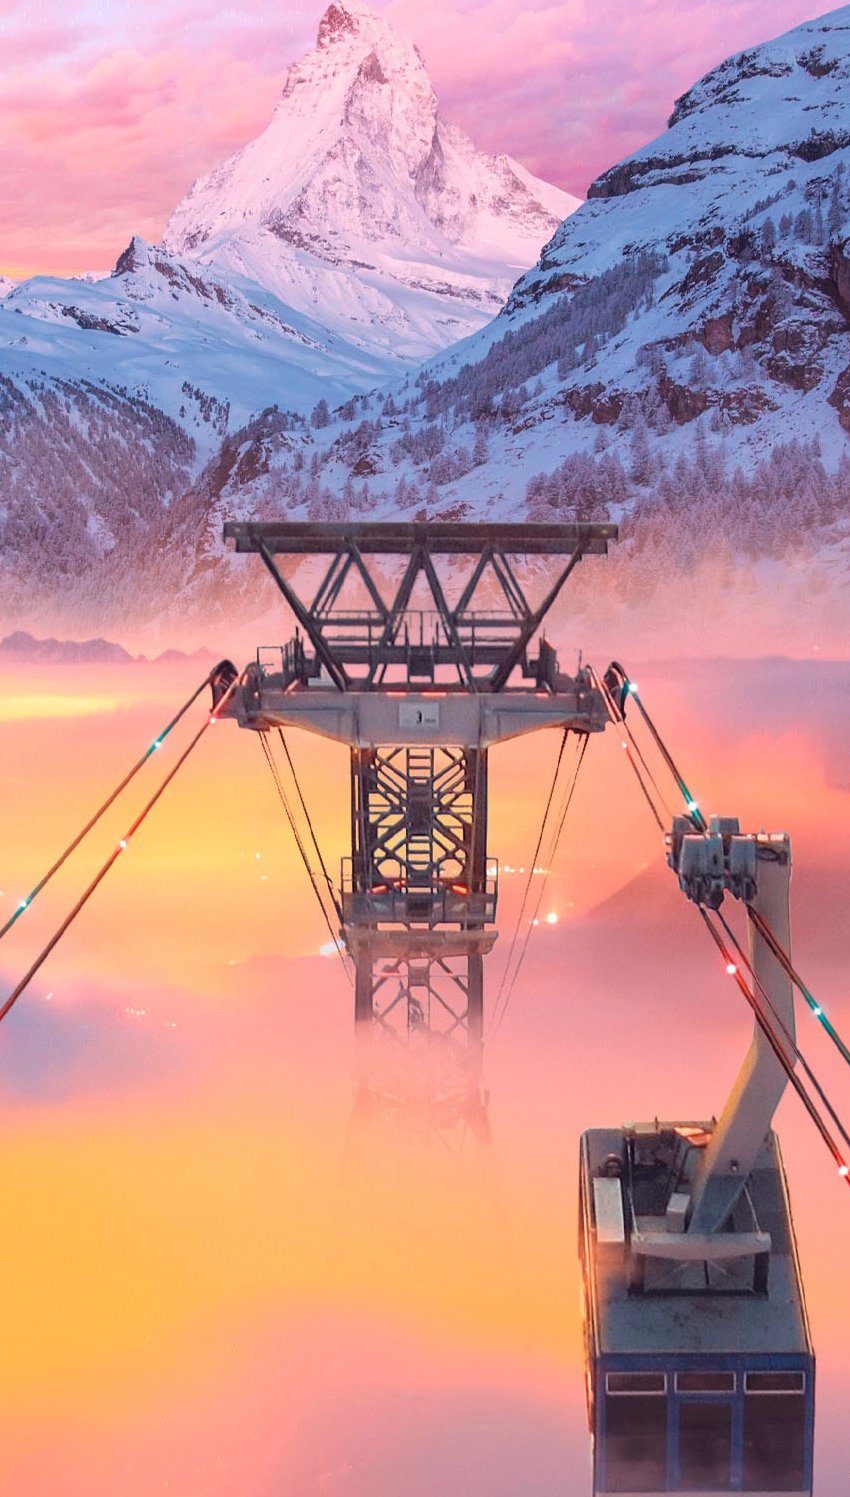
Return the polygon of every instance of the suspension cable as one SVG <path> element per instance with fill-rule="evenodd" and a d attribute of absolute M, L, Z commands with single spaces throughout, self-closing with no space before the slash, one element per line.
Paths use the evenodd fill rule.
<path fill-rule="evenodd" d="M 788 977 L 800 992 L 814 1016 L 820 1023 L 833 1042 L 846 1063 L 850 1064 L 850 1049 L 821 1006 L 817 1001 L 794 967 L 788 954 L 780 943 L 766 920 L 751 904 L 747 906 L 749 918 L 769 947 Z"/>
<path fill-rule="evenodd" d="M 668 817 L 668 821 L 672 821 L 673 814 L 661 790 L 626 718 L 624 710 L 616 701 L 604 678 L 599 676 L 593 667 L 589 667 L 591 679 L 603 696 L 610 721 L 625 733 L 626 739 L 621 742 L 645 799 L 660 830 L 665 833 L 667 829 L 644 779 L 644 774 L 653 788 Z M 638 768 L 638 760 L 643 772 Z"/>
<path fill-rule="evenodd" d="M 340 961 L 348 983 L 352 982 L 351 974 L 345 960 L 344 950 L 340 943 L 340 932 L 334 929 L 306 849 L 270 746 L 267 741 L 265 732 L 258 734 L 264 756 L 269 767 L 275 787 L 311 885 L 333 945 L 339 956 Z"/>
<path fill-rule="evenodd" d="M 331 900 L 341 925 L 344 923 L 341 902 L 335 885 L 328 871 L 300 783 L 283 729 L 279 725 L 278 732 L 307 824 L 311 838 L 327 888 Z"/>
<path fill-rule="evenodd" d="M 623 681 L 623 697 L 627 693 L 631 695 L 649 730 L 654 741 L 677 785 L 685 801 L 689 815 L 700 830 L 707 831 L 708 825 L 697 802 L 694 798 L 653 721 L 649 715 L 638 693 L 636 684 L 631 680 L 621 664 L 615 661 L 610 668 Z"/>
<path fill-rule="evenodd" d="M 763 981 L 759 977 L 752 962 L 725 916 L 719 910 L 714 912 L 716 921 L 722 928 L 728 941 L 738 960 L 749 971 L 751 983 L 758 989 L 761 1000 L 771 1014 L 771 1021 L 779 1032 L 786 1048 L 793 1053 L 848 1148 L 850 1150 L 850 1134 L 845 1127 L 803 1054 L 795 1035 L 784 1021 Z"/>
<path fill-rule="evenodd" d="M 498 1011 L 518 939 L 520 927 L 533 880 L 535 867 L 537 866 L 547 822 L 555 795 L 562 762 L 570 730 L 565 728 L 562 737 L 551 784 L 540 824 L 538 836 L 515 924 L 507 958 L 494 1005 L 494 1016 Z"/>
<path fill-rule="evenodd" d="M 550 869 L 556 855 L 565 823 L 573 798 L 589 740 L 589 734 L 585 733 L 582 737 L 582 742 L 573 771 L 572 778 L 564 797 L 555 830 L 545 862 L 545 867 L 532 917 L 526 928 L 523 944 L 517 961 L 500 1011 L 494 1015 L 493 1038 L 497 1035 L 505 1016 L 522 966 L 528 949 L 532 933 L 536 925 Z"/>
<path fill-rule="evenodd" d="M 749 918 L 767 944 L 789 978 L 800 993 L 813 1015 L 820 1023 L 846 1063 L 850 1066 L 850 1048 L 828 1016 L 822 1005 L 818 1002 L 792 963 L 790 955 L 781 944 L 765 918 L 751 904 L 747 904 Z M 635 684 L 621 665 L 614 661 L 611 668 L 623 681 L 623 694 L 631 695 L 651 731 L 653 738 L 670 770 L 684 799 L 689 817 L 700 830 L 705 831 L 709 827 L 666 747 L 662 738 L 642 703 Z M 593 672 L 594 678 L 608 697 L 607 685 Z M 646 787 L 641 786 L 646 796 Z"/>
<path fill-rule="evenodd" d="M 211 712 L 143 808 L 56 931 L 0 1008 L 0 1023 L 4 1020 L 49 955 L 99 886 L 120 856 L 127 848 L 131 840 L 209 728 L 218 721 L 221 712 L 236 687 L 244 678 L 244 674 L 233 679 L 218 700 Z"/>
<path fill-rule="evenodd" d="M 698 911 L 706 928 L 723 956 L 727 972 L 735 978 L 786 1075 L 799 1096 L 838 1166 L 840 1176 L 850 1182 L 850 1168 L 806 1088 L 801 1081 L 761 1002 L 746 980 L 705 909 L 698 904 Z M 787 1045 L 801 1066 L 845 1142 L 850 1146 L 850 1136 L 808 1064 L 794 1037 L 788 1029 L 724 917 L 717 915 L 718 920 L 760 990 Z M 690 820 L 702 831 L 707 831 L 708 825 L 654 724 L 639 699 L 636 687 L 622 667 L 616 661 L 611 668 L 623 680 L 623 697 L 627 691 L 634 697 L 653 738 L 685 801 Z M 763 918 L 748 905 L 748 913 L 758 928 L 764 927 L 769 945 L 786 970 L 792 965 Z M 604 693 L 612 721 L 625 723 L 625 714 L 620 706 L 612 713 L 613 698 L 606 684 L 593 672 L 593 677 Z M 663 827 L 657 810 L 634 762 L 629 755 L 638 780 L 658 822 Z M 658 789 L 650 771 L 653 786 Z M 817 1007 L 812 998 L 810 1006 Z"/>
<path fill-rule="evenodd" d="M 145 752 L 95 812 L 25 898 L 21 900 L 12 914 L 0 928 L 0 940 L 4 937 L 92 830 L 151 757 L 162 746 L 165 739 L 188 711 L 222 666 L 217 665 L 204 679 L 169 722 L 159 733 Z"/>
<path fill-rule="evenodd" d="M 776 1057 L 805 1107 L 838 1167 L 839 1175 L 850 1184 L 850 1166 L 844 1158 L 812 1099 L 806 1090 L 784 1048 L 771 1026 L 756 996 L 734 962 L 720 934 L 702 906 L 696 906 L 704 924 L 726 963 L 728 973 L 734 977 L 738 986 L 752 1009 L 761 1028 Z"/>

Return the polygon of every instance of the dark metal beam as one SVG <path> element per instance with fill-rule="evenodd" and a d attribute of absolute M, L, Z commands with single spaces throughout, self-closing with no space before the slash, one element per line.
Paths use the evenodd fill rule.
<path fill-rule="evenodd" d="M 319 616 L 323 610 L 332 608 L 334 599 L 338 594 L 341 582 L 351 564 L 351 557 L 342 552 L 338 552 L 333 558 L 310 607 L 310 612 L 315 616 Z"/>
<path fill-rule="evenodd" d="M 479 558 L 473 571 L 466 584 L 453 612 L 456 622 L 466 612 L 483 574 L 491 560 L 493 548 L 491 542 L 486 542 L 483 546 Z"/>
<path fill-rule="evenodd" d="M 477 691 L 477 685 L 468 656 L 460 639 L 454 618 L 447 604 L 438 575 L 431 559 L 426 550 L 423 559 L 423 568 L 443 623 L 449 637 L 450 642 L 457 651 L 462 669 L 461 676 L 466 678 L 466 684 L 471 692 Z"/>
<path fill-rule="evenodd" d="M 388 614 L 387 606 L 363 560 L 362 553 L 354 540 L 349 540 L 348 544 L 351 555 L 382 621 L 386 622 Z"/>
<path fill-rule="evenodd" d="M 343 666 L 335 659 L 313 617 L 275 565 L 274 557 L 261 541 L 256 548 L 279 589 L 289 605 L 296 618 L 311 640 L 319 658 L 325 665 L 332 680 L 339 690 L 345 691 L 351 684 Z"/>
<path fill-rule="evenodd" d="M 535 611 L 525 621 L 515 642 L 501 663 L 492 674 L 488 684 L 490 692 L 498 692 L 502 690 L 545 617 L 553 605 L 571 573 L 585 553 L 583 544 L 579 544 L 549 592 Z"/>
<path fill-rule="evenodd" d="M 229 522 L 224 525 L 224 538 L 234 541 L 237 552 L 267 551 L 273 554 L 302 554 L 333 553 L 354 543 L 362 554 L 408 555 L 415 548 L 424 548 L 432 554 L 479 555 L 484 545 L 491 544 L 510 555 L 567 555 L 581 545 L 584 554 L 606 554 L 608 542 L 617 539 L 617 525 L 596 523 L 526 524 L 423 522 L 352 522 L 318 524 L 310 522 Z"/>
<path fill-rule="evenodd" d="M 387 646 L 394 644 L 397 632 L 402 623 L 417 577 L 422 566 L 421 549 L 417 546 L 410 553 L 407 566 L 400 582 L 394 599 L 386 615 L 383 632 L 378 643 L 378 653 Z M 381 681 L 385 673 L 385 664 L 381 664 L 376 658 L 369 672 L 368 680 L 371 685 L 380 666 L 380 674 L 376 678 Z"/>
<path fill-rule="evenodd" d="M 520 585 L 513 573 L 507 555 L 497 549 L 494 553 L 492 559 L 493 569 L 499 579 L 501 586 L 515 617 L 525 619 L 529 617 L 531 610 Z"/>

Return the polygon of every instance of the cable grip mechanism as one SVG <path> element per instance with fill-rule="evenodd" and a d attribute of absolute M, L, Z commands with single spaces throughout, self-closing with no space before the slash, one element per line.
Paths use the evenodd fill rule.
<path fill-rule="evenodd" d="M 740 834 L 739 818 L 711 816 L 707 833 L 695 833 L 692 818 L 682 816 L 674 818 L 671 834 L 667 835 L 668 864 L 678 876 L 679 886 L 689 900 L 719 910 L 726 892 L 748 904 L 756 897 L 757 887 L 758 840 L 751 834 Z"/>

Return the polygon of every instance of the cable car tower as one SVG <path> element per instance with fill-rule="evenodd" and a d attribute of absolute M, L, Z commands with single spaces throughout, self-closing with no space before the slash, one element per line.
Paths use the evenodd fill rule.
<path fill-rule="evenodd" d="M 296 635 L 281 649 L 260 651 L 228 709 L 242 726 L 262 731 L 297 726 L 344 743 L 350 748 L 350 854 L 343 860 L 337 905 L 342 941 L 353 962 L 359 1075 L 351 1132 L 353 1158 L 374 1145 L 386 1120 L 412 1137 L 435 1133 L 457 1155 L 470 1135 L 479 1150 L 490 1141 L 483 1082 L 484 960 L 497 936 L 498 863 L 487 851 L 488 751 L 496 743 L 549 726 L 583 735 L 602 730 L 607 719 L 605 700 L 585 669 L 566 676 L 541 632 L 546 617 L 581 558 L 605 554 L 614 525 L 310 524 L 229 523 L 224 530 L 239 551 L 259 554 L 296 619 Z M 544 575 L 541 601 L 531 602 L 516 563 L 529 556 Z"/>
<path fill-rule="evenodd" d="M 481 1047 L 484 1019 L 483 957 L 494 946 L 498 865 L 487 853 L 488 750 L 492 745 L 547 726 L 585 734 L 602 730 L 607 719 L 605 700 L 585 669 L 572 676 L 561 673 L 555 651 L 540 635 L 544 619 L 583 556 L 604 554 L 617 529 L 613 525 L 263 524 L 238 522 L 224 526 L 239 552 L 259 553 L 300 626 L 289 644 L 276 651 L 261 650 L 229 710 L 243 726 L 264 731 L 277 726 L 299 726 L 350 745 L 351 851 L 341 870 L 341 908 L 344 942 L 355 963 L 355 1022 L 412 1038 L 453 1039 L 461 1032 L 473 1050 Z M 543 557 L 558 563 L 542 601 L 533 607 L 518 577 L 517 557 Z M 321 558 L 323 573 L 311 602 L 303 601 L 281 558 Z M 391 562 L 388 578 L 378 572 L 380 558 Z"/>
<path fill-rule="evenodd" d="M 756 1019 L 752 1044 L 720 1120 L 688 1117 L 590 1129 L 581 1142 L 579 1226 L 594 1494 L 751 1493 L 812 1497 L 814 1362 L 785 1175 L 772 1121 L 787 1085 L 796 1091 L 846 1184 L 850 1185 L 850 1135 L 797 1042 L 794 988 L 849 1066 L 850 1049 L 791 962 L 789 921 L 790 841 L 784 833 L 742 833 L 735 818 L 705 819 L 624 668 L 614 661 L 603 677 L 586 664 L 567 675 L 541 630 L 578 562 L 606 552 L 614 525 L 290 524 L 239 522 L 224 527 L 237 550 L 259 554 L 296 619 L 295 637 L 239 670 L 222 660 L 206 676 L 0 928 L 3 940 L 209 687 L 212 708 L 0 1008 L 2 1023 L 127 848 L 212 725 L 227 715 L 258 734 L 265 751 L 271 730 L 297 726 L 347 745 L 350 753 L 350 849 L 337 890 L 324 864 L 303 794 L 301 800 L 338 926 L 338 942 L 354 962 L 354 1027 L 386 1053 L 415 1057 L 429 1103 L 487 1133 L 480 1067 L 484 1028 L 483 960 L 496 941 L 497 864 L 487 853 L 488 752 L 493 745 L 549 726 L 581 740 L 576 773 L 590 737 L 613 723 L 659 829 L 666 834 L 668 862 Z M 685 807 L 666 832 L 655 775 L 625 716 L 632 701 Z M 727 898 L 744 906 L 750 935 L 747 952 L 722 912 Z M 541 601 L 532 604 L 519 558 L 532 559 L 535 581 L 548 572 Z M 267 754 L 302 857 L 314 874 L 271 757 Z M 563 755 L 563 744 L 537 842 L 542 844 Z M 366 1081 L 359 1096 L 367 1113 L 376 1093 Z M 557 819 L 556 841 L 571 799 L 574 778 Z"/>

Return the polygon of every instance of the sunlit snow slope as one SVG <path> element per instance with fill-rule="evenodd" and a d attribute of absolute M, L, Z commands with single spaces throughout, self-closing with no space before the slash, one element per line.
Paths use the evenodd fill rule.
<path fill-rule="evenodd" d="M 316 50 L 289 69 L 272 123 L 260 137 L 193 186 L 168 223 L 164 240 L 167 249 L 257 280 L 289 304 L 366 348 L 399 357 L 423 357 L 480 327 L 499 310 L 513 284 L 578 200 L 537 179 L 507 157 L 482 155 L 459 129 L 440 118 L 434 91 L 419 52 L 360 0 L 338 0 L 322 17 Z"/>

